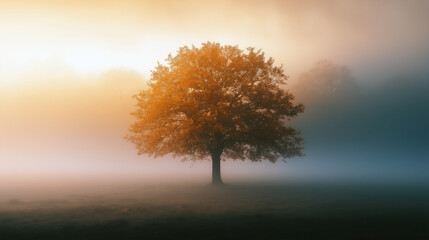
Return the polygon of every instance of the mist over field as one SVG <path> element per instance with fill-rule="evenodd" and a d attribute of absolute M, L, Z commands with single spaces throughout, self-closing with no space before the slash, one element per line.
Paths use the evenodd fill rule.
<path fill-rule="evenodd" d="M 429 69 L 429 32 L 427 28 L 429 5 L 426 1 L 274 1 L 103 1 L 0 1 L 0 239 L 325 239 L 425 239 L 429 237 Z M 134 95 L 145 89 L 157 62 L 165 64 L 165 58 L 185 45 L 198 47 L 208 41 L 260 49 L 275 60 L 274 65 L 283 67 L 288 79 L 283 87 L 295 96 L 294 103 L 303 103 L 306 109 L 287 124 L 302 132 L 304 157 L 292 157 L 285 162 L 225 160 L 220 163 L 224 187 L 211 186 L 211 160 L 185 161 L 168 155 L 157 158 L 137 154 L 136 147 L 125 139 L 135 119 L 129 114 L 137 109 Z"/>
<path fill-rule="evenodd" d="M 1 141 L 2 177 L 18 176 L 22 180 L 30 176 L 37 177 L 80 176 L 132 178 L 141 177 L 158 181 L 168 176 L 166 180 L 187 180 L 197 178 L 200 183 L 209 180 L 210 161 L 185 162 L 167 157 L 153 159 L 146 156 L 138 156 L 132 145 L 124 139 L 129 125 L 133 120 L 129 113 L 135 110 L 135 103 L 131 96 L 145 87 L 144 78 L 133 70 L 110 70 L 103 75 L 85 80 L 73 75 L 59 76 L 49 76 L 43 85 L 33 86 L 22 85 L 13 87 L 14 91 L 3 91 L 1 97 L 2 120 L 0 127 L 2 131 Z M 428 174 L 428 129 L 426 125 L 429 119 L 427 74 L 412 73 L 398 76 L 373 88 L 362 86 L 357 78 L 352 89 L 317 96 L 299 86 L 291 84 L 287 86 L 297 97 L 296 102 L 303 102 L 306 108 L 305 112 L 292 121 L 292 125 L 301 131 L 305 139 L 305 157 L 291 159 L 286 163 L 254 163 L 238 161 L 225 161 L 222 165 L 225 178 L 236 179 L 284 180 L 291 179 L 346 179 L 384 181 L 426 181 Z M 60 76 L 65 81 L 60 84 L 54 81 Z"/>
<path fill-rule="evenodd" d="M 68 84 L 55 85 L 53 76 L 43 87 L 16 86 L 16 92 L 3 92 L 2 97 L 0 204 L 0 236 L 11 239 L 165 239 L 173 236 L 189 239 L 284 238 L 344 238 L 371 239 L 396 238 L 419 239 L 427 236 L 429 200 L 428 183 L 428 94 L 427 75 L 417 75 L 410 80 L 398 77 L 372 88 L 356 84 L 353 88 L 320 95 L 308 94 L 311 90 L 292 85 L 290 90 L 296 94 L 297 100 L 306 104 L 306 112 L 291 123 L 302 132 L 305 139 L 305 157 L 289 159 L 287 163 L 222 161 L 222 174 L 227 185 L 223 187 L 209 186 L 210 161 L 184 162 L 167 156 L 155 159 L 145 156 L 137 156 L 134 147 L 123 139 L 132 120 L 128 113 L 133 111 L 133 100 L 130 96 L 138 89 L 145 87 L 144 78 L 136 72 L 118 69 L 110 71 L 87 82 L 70 75 Z"/>

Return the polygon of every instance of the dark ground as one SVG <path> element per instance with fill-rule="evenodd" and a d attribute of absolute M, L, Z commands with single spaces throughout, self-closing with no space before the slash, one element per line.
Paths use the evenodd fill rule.
<path fill-rule="evenodd" d="M 20 196 L 20 198 L 0 197 L 0 240 L 17 239 L 185 239 L 429 239 L 429 196 L 428 185 L 424 184 L 324 183 L 294 183 L 279 184 L 232 184 L 222 187 L 178 184 L 140 185 L 125 185 L 72 193 L 60 192 L 41 193 L 36 197 Z"/>

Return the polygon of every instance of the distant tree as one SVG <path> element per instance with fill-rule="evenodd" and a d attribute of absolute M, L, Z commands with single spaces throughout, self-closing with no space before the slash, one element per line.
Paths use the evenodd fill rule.
<path fill-rule="evenodd" d="M 281 87 L 287 78 L 282 68 L 275 66 L 272 57 L 266 60 L 261 50 L 255 51 L 252 47 L 243 52 L 236 46 L 222 46 L 218 43 L 206 42 L 199 48 L 186 46 L 179 49 L 176 56 L 168 56 L 166 65 L 159 64 L 152 73 L 147 89 L 134 96 L 137 101 L 137 110 L 131 114 L 137 119 L 131 126 L 127 139 L 136 145 L 139 154 L 147 154 L 155 157 L 170 154 L 188 159 L 196 160 L 212 158 L 212 184 L 222 184 L 220 169 L 220 159 L 234 159 L 260 161 L 264 159 L 275 162 L 279 159 L 302 155 L 301 138 L 298 131 L 284 124 L 303 110 L 302 104 L 292 104 L 293 95 Z"/>
<path fill-rule="evenodd" d="M 329 60 L 321 60 L 316 62 L 312 68 L 299 76 L 297 86 L 298 97 L 308 103 L 325 99 L 329 99 L 333 97 L 351 97 L 350 94 L 354 94 L 356 90 L 356 84 L 355 79 L 352 75 L 350 69 L 345 66 L 335 64 Z"/>

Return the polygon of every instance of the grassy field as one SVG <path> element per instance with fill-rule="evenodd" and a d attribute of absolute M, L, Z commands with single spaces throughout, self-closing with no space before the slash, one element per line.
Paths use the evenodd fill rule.
<path fill-rule="evenodd" d="M 47 189 L 42 187 L 16 191 L 11 185 L 0 197 L 0 239 L 149 239 L 429 239 L 429 194 L 427 185 L 406 185 L 362 183 L 320 183 L 288 182 L 290 183 L 231 184 L 221 187 L 191 184 L 141 184 L 137 183 L 109 184 L 94 184 L 86 187 L 62 188 L 60 183 L 57 187 Z"/>

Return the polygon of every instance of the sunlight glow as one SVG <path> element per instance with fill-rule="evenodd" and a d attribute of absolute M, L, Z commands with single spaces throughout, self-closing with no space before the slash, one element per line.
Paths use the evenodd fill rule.
<path fill-rule="evenodd" d="M 79 36 L 75 38 L 71 37 L 74 33 L 63 30 L 64 25 L 74 25 L 70 22 L 59 24 L 48 22 L 42 18 L 33 17 L 26 19 L 3 21 L 0 27 L 1 42 L 0 47 L 0 85 L 10 83 L 23 72 L 45 65 L 49 65 L 54 61 L 58 61 L 72 69 L 78 74 L 99 74 L 112 68 L 126 68 L 133 69 L 148 77 L 151 71 L 156 66 L 158 61 L 162 63 L 167 56 L 181 46 L 199 43 L 186 36 L 174 32 L 164 33 L 153 31 L 146 32 L 135 42 L 135 46 L 123 46 L 119 43 L 103 41 L 91 38 L 91 33 L 78 32 Z"/>

